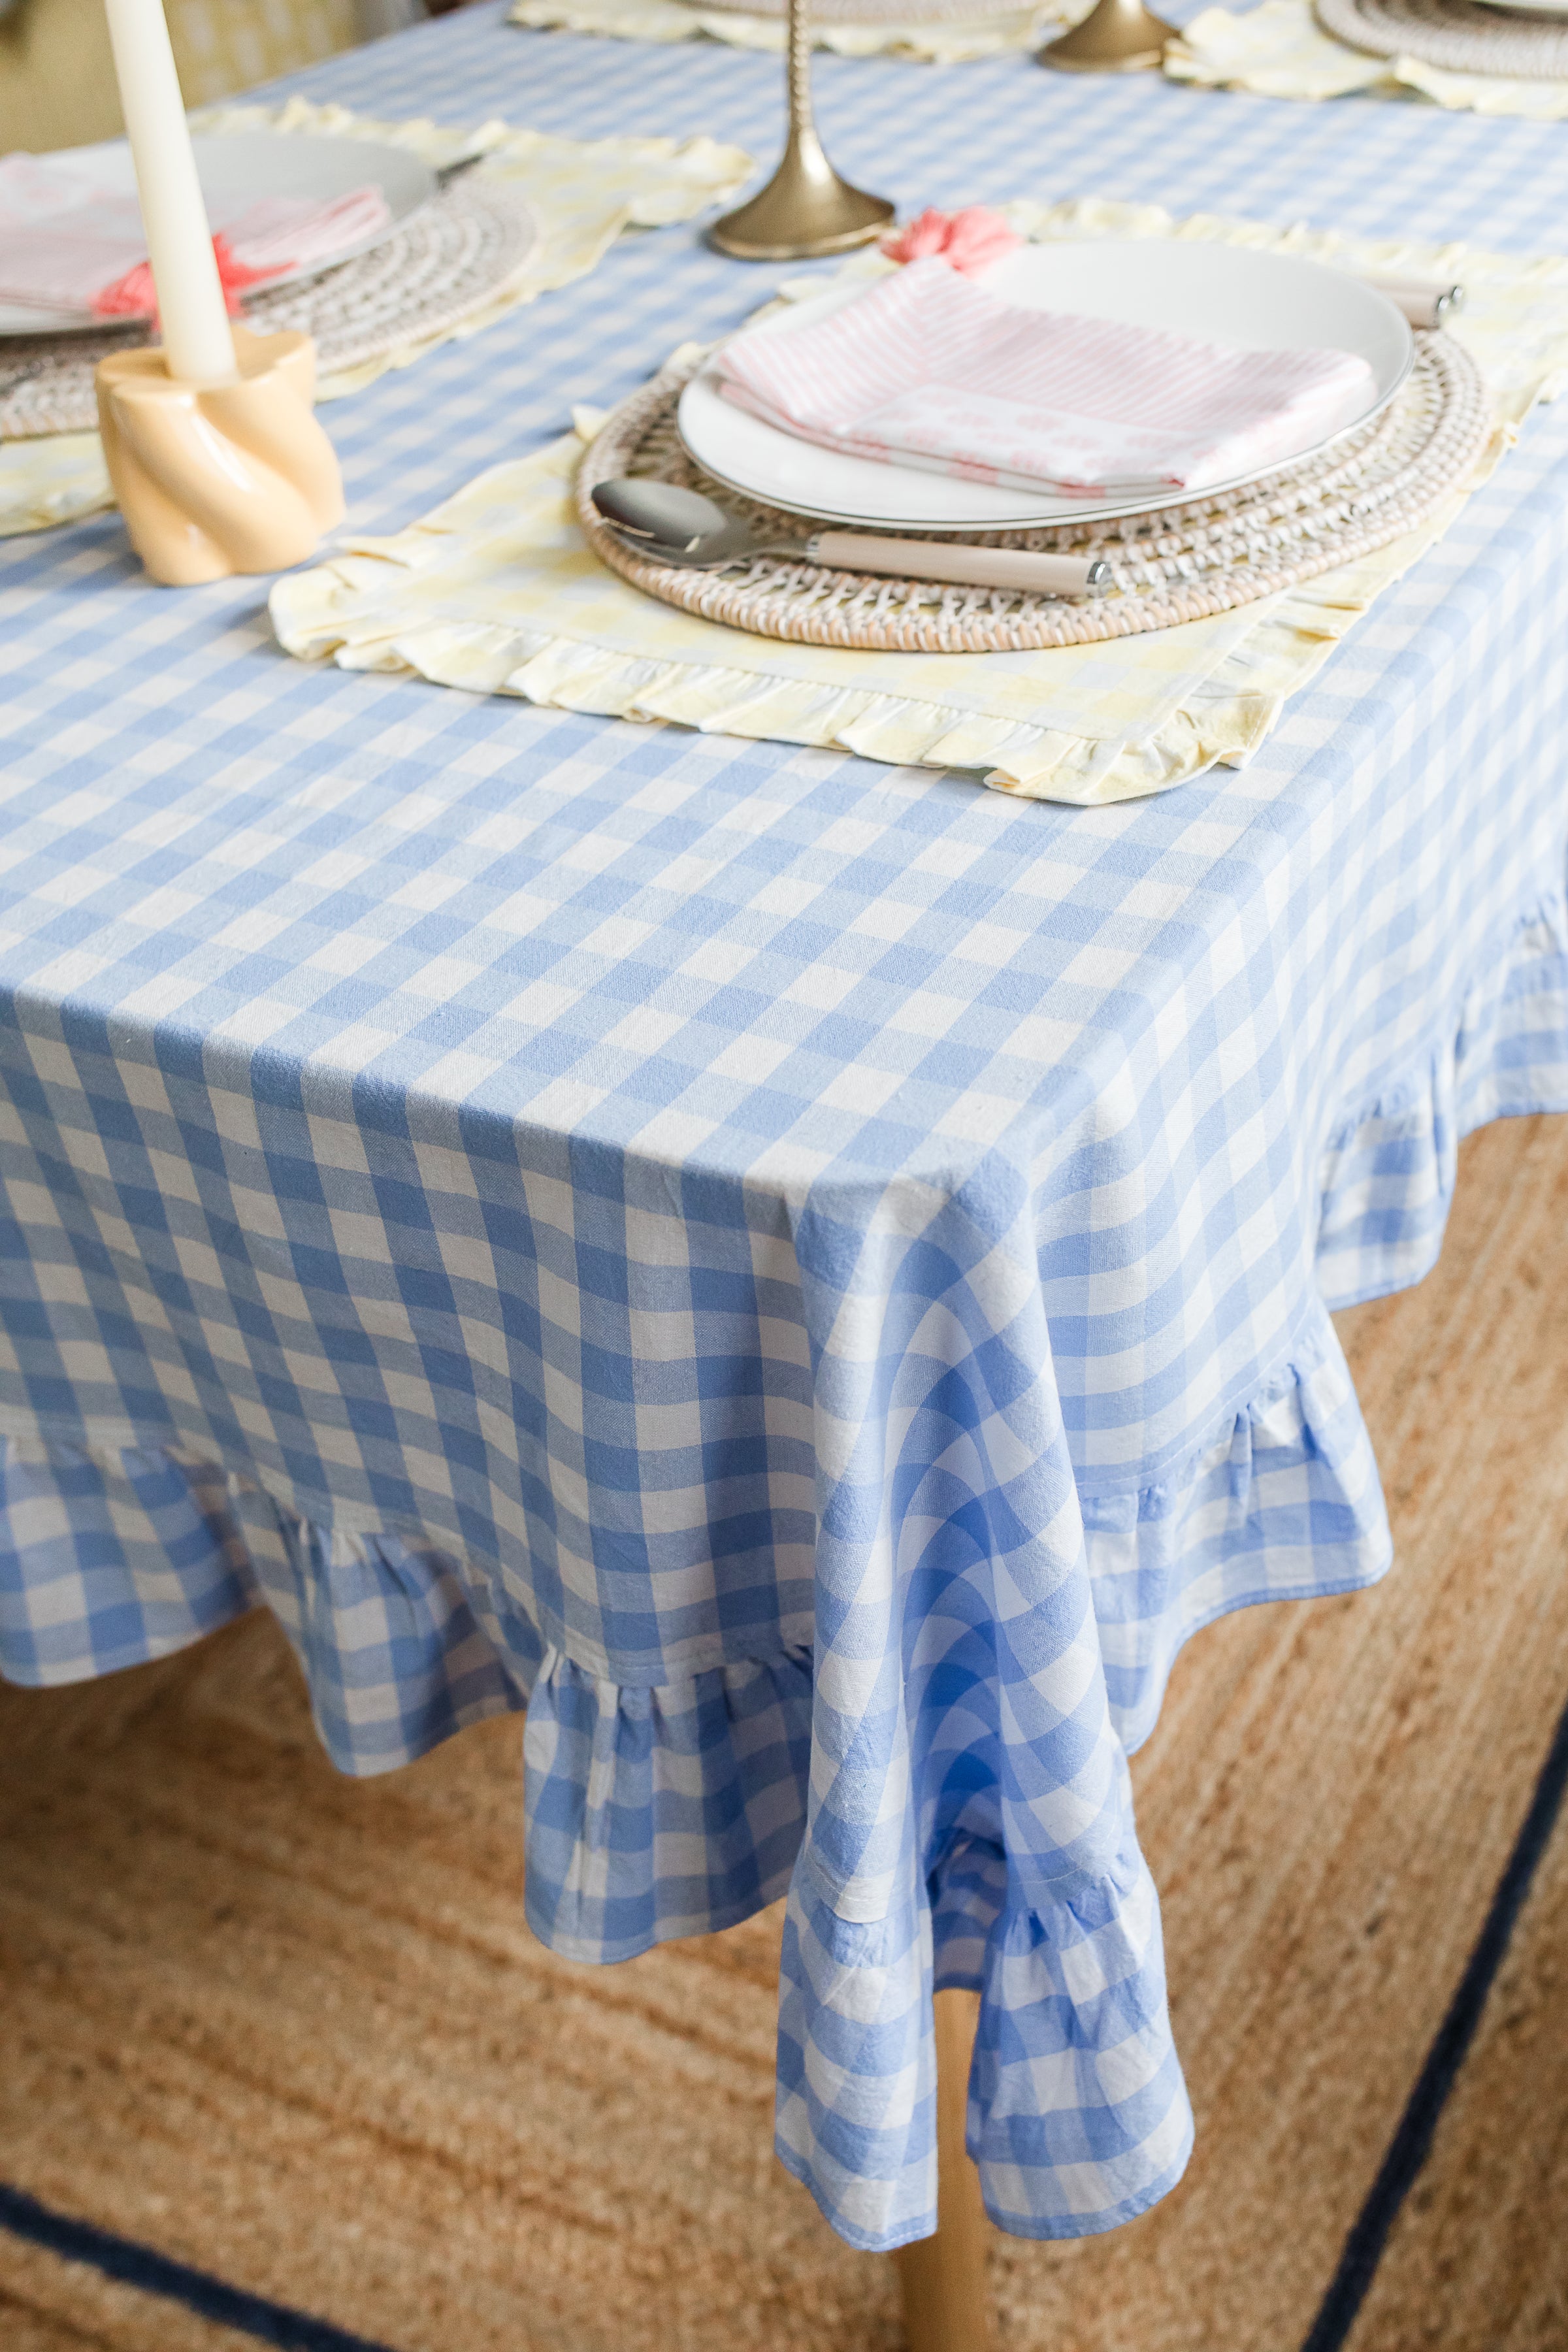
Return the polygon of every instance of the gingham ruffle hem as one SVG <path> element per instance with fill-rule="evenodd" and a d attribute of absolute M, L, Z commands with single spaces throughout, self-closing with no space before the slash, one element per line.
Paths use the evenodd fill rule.
<path fill-rule="evenodd" d="M 1063 1848 L 1040 1884 L 1008 1883 L 996 1746 L 956 1675 L 926 1691 L 913 1736 L 909 1839 L 884 1916 L 851 1918 L 805 1838 L 813 1701 L 810 1650 L 732 1661 L 660 1688 L 609 1680 L 571 1658 L 499 1568 L 406 1531 L 324 1527 L 274 1500 L 249 1475 L 161 1444 L 106 1450 L 17 1433 L 0 1439 L 0 1669 L 14 1683 L 48 1685 L 168 1654 L 262 1602 L 273 1609 L 300 1660 L 321 1738 L 340 1769 L 363 1776 L 411 1761 L 470 1722 L 525 1706 L 527 1914 L 541 1940 L 566 1958 L 607 1961 L 732 1923 L 789 1892 L 781 2014 L 779 2150 L 852 2242 L 884 2247 L 924 2233 L 930 2213 L 889 2211 L 853 2125 L 815 2096 L 805 2054 L 846 2038 L 845 2065 L 858 2072 L 868 2035 L 908 2044 L 910 2067 L 928 2066 L 930 1991 L 965 1985 L 984 1997 L 969 2122 L 994 2220 L 1019 2235 L 1072 2237 L 1110 2228 L 1152 2205 L 1180 2177 L 1192 2129 L 1165 2011 L 1157 1901 L 1123 1801 L 1115 1850 Z M 1084 1541 L 1112 1720 L 1128 1754 L 1152 1728 L 1173 1656 L 1197 1626 L 1247 1602 L 1364 1587 L 1387 1567 L 1390 1544 L 1371 1449 L 1326 1306 L 1314 1298 L 1286 1364 L 1182 1466 L 1142 1491 L 1083 1501 Z M 1568 1105 L 1568 923 L 1557 898 L 1532 911 L 1463 999 L 1439 1048 L 1343 1125 L 1327 1151 L 1320 1229 L 1319 1285 L 1332 1306 L 1417 1280 L 1437 1255 L 1459 1137 L 1495 1116 Z M 910 2147 L 931 2131 L 928 2083 L 907 2123 Z M 908 2147 L 871 2168 L 887 2179 L 910 2169 Z M 71 1643 L 89 1617 L 97 1637 L 90 1658 Z M 1040 2210 L 1042 2170 L 1057 2183 L 1054 2209 Z M 1026 2113 L 1008 2084 L 1032 2084 Z M 1248 1535 L 1267 1512 L 1268 1547 Z"/>

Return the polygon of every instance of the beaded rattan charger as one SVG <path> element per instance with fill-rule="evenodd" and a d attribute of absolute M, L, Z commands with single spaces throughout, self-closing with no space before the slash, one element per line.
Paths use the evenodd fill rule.
<path fill-rule="evenodd" d="M 1405 57 L 1450 71 L 1527 79 L 1559 80 L 1568 79 L 1568 25 L 1559 16 L 1479 5 L 1477 0 L 1312 0 L 1316 16 L 1324 31 L 1352 47 L 1380 58 Z"/>
<path fill-rule="evenodd" d="M 1235 609 L 1349 562 L 1418 527 L 1442 500 L 1466 486 L 1491 431 L 1490 405 L 1479 367 L 1461 344 L 1441 331 L 1417 336 L 1416 362 L 1405 385 L 1376 419 L 1316 457 L 1237 490 L 1103 524 L 976 535 L 982 544 L 1037 548 L 1103 559 L 1112 567 L 1117 593 L 1079 600 L 872 577 L 784 558 L 755 556 L 716 573 L 676 568 L 633 551 L 606 527 L 591 502 L 594 487 L 615 477 L 641 474 L 705 490 L 753 522 L 766 537 L 799 540 L 800 519 L 741 497 L 706 476 L 686 453 L 676 430 L 675 405 L 691 368 L 667 371 L 617 406 L 594 440 L 578 472 L 575 504 L 581 527 L 601 560 L 632 584 L 687 612 L 763 636 L 858 649 L 919 653 L 1016 651 L 1131 636 Z"/>
<path fill-rule="evenodd" d="M 255 295 L 246 305 L 245 322 L 261 334 L 300 328 L 314 336 L 321 378 L 365 364 L 427 338 L 444 335 L 497 295 L 528 258 L 537 241 L 537 227 L 521 196 L 500 181 L 466 173 L 410 216 L 384 243 L 313 278 Z M 98 424 L 94 373 L 99 358 L 153 340 L 145 326 L 14 340 L 0 345 L 0 440 L 89 430 Z"/>

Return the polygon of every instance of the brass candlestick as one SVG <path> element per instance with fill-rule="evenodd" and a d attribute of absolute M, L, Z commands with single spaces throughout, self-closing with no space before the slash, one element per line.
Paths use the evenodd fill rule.
<path fill-rule="evenodd" d="M 1161 63 L 1164 43 L 1176 37 L 1176 28 L 1152 14 L 1138 0 L 1101 0 L 1078 26 L 1039 51 L 1039 62 L 1058 69 L 1082 72 L 1120 72 L 1156 67 Z"/>
<path fill-rule="evenodd" d="M 893 222 L 894 205 L 847 184 L 833 168 L 816 132 L 812 101 L 809 0 L 789 0 L 786 70 L 789 128 L 785 147 L 773 175 L 761 192 L 715 224 L 710 233 L 713 244 L 737 258 L 774 260 L 816 257 L 852 249 L 874 238 Z"/>

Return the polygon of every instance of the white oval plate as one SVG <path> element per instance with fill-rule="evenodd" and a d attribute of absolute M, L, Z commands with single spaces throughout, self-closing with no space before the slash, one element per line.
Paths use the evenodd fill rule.
<path fill-rule="evenodd" d="M 1335 348 L 1357 352 L 1372 366 L 1374 393 L 1330 433 L 1213 488 L 1215 492 L 1240 486 L 1321 448 L 1376 414 L 1401 385 L 1414 360 L 1414 341 L 1408 322 L 1389 298 L 1345 273 L 1300 258 L 1234 247 L 1162 240 L 1029 244 L 989 268 L 983 282 L 1019 307 L 1058 310 L 1257 349 Z M 710 360 L 685 388 L 678 410 L 679 434 L 689 454 L 719 482 L 776 507 L 817 520 L 945 531 L 988 530 L 1106 519 L 1171 506 L 1179 493 L 1099 500 L 985 485 L 837 452 L 784 433 L 722 397 Z M 822 318 L 864 289 L 865 280 L 827 289 L 744 331 L 757 334 L 789 333 Z"/>
<path fill-rule="evenodd" d="M 418 157 L 397 146 L 337 138 L 250 131 L 194 138 L 198 174 L 215 234 L 258 197 L 282 195 L 330 200 L 370 184 L 380 186 L 392 217 L 389 226 L 345 249 L 329 263 L 314 262 L 267 280 L 269 289 L 314 273 L 374 247 L 437 192 L 436 175 Z M 35 157 L 39 170 L 63 169 L 72 175 L 90 175 L 95 184 L 117 195 L 136 194 L 129 145 L 120 141 Z M 75 311 L 57 311 L 0 302 L 0 336 L 79 331 L 101 332 L 107 321 Z"/>

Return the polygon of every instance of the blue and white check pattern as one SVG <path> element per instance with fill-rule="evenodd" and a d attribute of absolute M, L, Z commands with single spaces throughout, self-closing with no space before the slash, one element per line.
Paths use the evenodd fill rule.
<path fill-rule="evenodd" d="M 1501 1112 L 1568 1107 L 1568 936 L 1561 748 L 1568 691 L 1568 425 L 1545 413 L 1444 541 L 1342 646 L 1247 771 L 1098 813 L 1015 803 L 957 778 L 479 699 L 282 660 L 246 581 L 174 596 L 137 578 L 111 519 L 1 549 L 0 1426 L 6 1433 L 0 1664 L 20 1682 L 65 1681 L 165 1653 L 263 1598 L 297 1643 L 330 1751 L 350 1771 L 389 1768 L 479 1716 L 526 1703 L 529 1916 L 558 1951 L 615 1959 L 788 1896 L 779 2072 L 779 2148 L 847 2238 L 884 2248 L 930 2229 L 934 2200 L 930 1993 L 946 1981 L 983 1990 L 970 2132 L 995 2219 L 1026 2235 L 1101 2231 L 1152 2204 L 1180 2174 L 1191 2126 L 1166 2018 L 1156 1898 L 1133 1833 L 1126 1768 L 1184 1638 L 1232 1606 L 1364 1584 L 1388 1559 L 1376 1473 L 1325 1307 L 1416 1279 L 1439 1245 L 1458 1136 Z M 846 170 L 911 204 L 1078 191 L 1529 250 L 1560 239 L 1568 163 L 1560 129 L 1353 103 L 1316 112 L 1138 79 L 1083 85 L 1015 58 L 951 69 L 823 59 L 822 118 Z M 767 280 L 672 230 L 621 245 L 591 278 L 332 409 L 358 529 L 395 529 L 468 478 L 753 308 Z M 718 48 L 662 51 L 513 31 L 475 10 L 324 67 L 305 86 L 375 113 L 734 137 L 767 152 L 777 132 L 777 63 Z"/>

